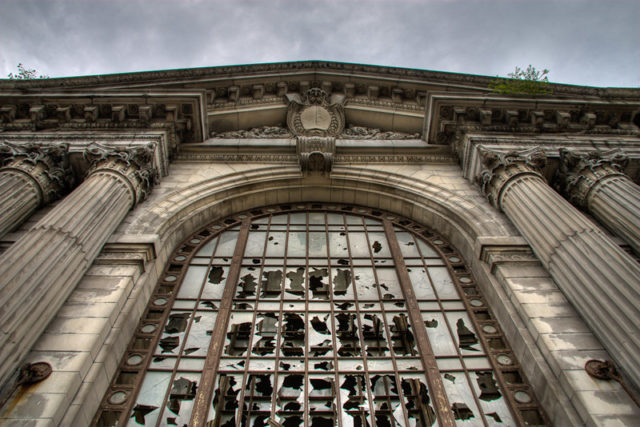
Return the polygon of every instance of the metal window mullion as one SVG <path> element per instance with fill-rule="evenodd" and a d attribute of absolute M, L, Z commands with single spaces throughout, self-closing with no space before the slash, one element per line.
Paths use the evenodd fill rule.
<path fill-rule="evenodd" d="M 374 403 L 375 395 L 371 386 L 371 382 L 369 374 L 363 329 L 360 318 L 360 313 L 357 287 L 355 283 L 355 276 L 353 268 L 353 261 L 350 238 L 349 227 L 345 216 L 344 221 L 346 231 L 345 235 L 347 244 L 347 248 L 349 260 L 349 266 L 351 274 L 353 292 L 356 311 L 357 324 L 359 328 L 358 333 L 364 367 L 364 375 L 365 381 L 368 385 L 367 389 L 370 412 L 370 417 L 372 424 L 375 424 L 375 408 Z M 364 232 L 366 237 L 366 225 L 363 217 L 359 216 Z"/>
<path fill-rule="evenodd" d="M 397 365 L 395 352 L 393 345 L 392 337 L 386 314 L 386 310 L 379 281 L 373 255 L 371 251 L 372 246 L 369 237 L 369 233 L 365 220 L 365 238 L 367 242 L 371 264 L 371 268 L 376 282 L 376 290 L 378 294 L 379 305 L 382 315 L 382 321 L 387 340 L 388 338 L 389 353 L 394 370 L 394 377 L 397 383 L 396 387 L 398 391 L 398 398 L 403 409 L 403 413 L 406 425 L 410 425 L 409 418 L 409 414 L 404 399 L 404 394 L 402 390 L 399 372 Z M 389 401 L 389 406 L 391 409 L 391 405 Z"/>
<path fill-rule="evenodd" d="M 410 233 L 421 259 L 421 262 L 431 286 L 439 308 L 450 336 L 454 344 L 456 343 L 456 336 L 446 314 L 447 310 L 445 310 L 442 301 L 434 284 L 429 267 L 426 263 L 424 257 L 414 234 Z M 477 408 L 480 413 L 483 424 L 487 427 L 488 423 L 487 420 L 475 390 L 465 361 L 459 345 L 455 346 L 457 357 L 460 363 L 468 385 L 475 402 Z M 447 271 L 450 275 L 453 283 L 453 276 L 448 268 L 449 264 L 444 256 L 441 256 L 447 267 Z M 456 286 L 456 292 L 461 302 L 462 301 L 462 297 L 458 288 Z M 486 357 L 487 356 L 485 348 L 483 348 Z"/>
<path fill-rule="evenodd" d="M 207 417 L 215 385 L 215 377 L 224 345 L 224 338 L 231 311 L 232 302 L 241 268 L 243 256 L 247 241 L 251 219 L 247 217 L 242 220 L 241 226 L 224 290 L 206 358 L 199 388 L 196 395 L 189 425 L 195 427 L 204 427 Z"/>
<path fill-rule="evenodd" d="M 408 310 L 410 320 L 413 325 L 422 360 L 426 373 L 426 378 L 431 395 L 438 421 L 441 426 L 455 426 L 455 421 L 435 358 L 421 314 L 419 307 L 396 236 L 393 225 L 388 219 L 383 218 L 384 229 L 393 259 Z"/>

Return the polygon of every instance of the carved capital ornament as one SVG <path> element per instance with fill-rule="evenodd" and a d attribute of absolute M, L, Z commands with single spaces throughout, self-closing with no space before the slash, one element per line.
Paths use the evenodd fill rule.
<path fill-rule="evenodd" d="M 74 180 L 69 166 L 68 155 L 69 144 L 45 145 L 31 143 L 18 145 L 5 141 L 0 144 L 0 170 L 5 172 L 19 174 L 28 176 L 37 186 L 39 198 L 39 205 L 44 205 L 59 198 L 71 188 Z"/>
<path fill-rule="evenodd" d="M 546 156 L 543 150 L 539 147 L 534 147 L 526 150 L 516 151 L 502 151 L 489 149 L 483 146 L 479 146 L 478 150 L 482 159 L 483 169 L 477 180 L 488 199 L 496 208 L 501 209 L 501 199 L 508 186 L 518 178 L 526 176 L 536 176 L 544 180 L 541 170 L 546 164 Z"/>
<path fill-rule="evenodd" d="M 88 176 L 101 173 L 110 173 L 119 176 L 128 186 L 133 198 L 133 206 L 146 198 L 151 188 L 156 182 L 158 178 L 157 171 L 153 165 L 153 149 L 149 146 L 141 146 L 125 148 L 118 148 L 110 147 L 94 143 L 84 151 L 84 158 L 89 164 Z"/>
<path fill-rule="evenodd" d="M 585 209 L 588 205 L 589 198 L 595 188 L 606 179 L 626 176 L 623 171 L 629 161 L 628 156 L 618 149 L 606 151 L 594 151 L 582 154 L 562 147 L 560 151 L 560 165 L 555 177 L 555 189 L 565 195 L 570 202 L 577 206 Z"/>

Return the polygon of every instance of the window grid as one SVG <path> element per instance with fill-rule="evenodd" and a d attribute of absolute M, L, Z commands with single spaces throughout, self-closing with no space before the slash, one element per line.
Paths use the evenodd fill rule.
<path fill-rule="evenodd" d="M 240 286 L 234 293 L 232 313 L 252 313 L 244 367 L 241 376 L 228 370 L 224 362 L 236 360 L 224 354 L 215 383 L 215 395 L 211 406 L 218 412 L 227 402 L 224 398 L 225 391 L 240 394 L 240 408 L 247 402 L 247 419 L 267 423 L 266 407 L 260 402 L 270 400 L 271 423 L 277 419 L 279 400 L 279 390 L 292 371 L 280 370 L 281 362 L 290 363 L 295 357 L 280 355 L 286 326 L 285 317 L 293 315 L 303 303 L 304 338 L 302 394 L 307 405 L 302 405 L 301 419 L 314 426 L 313 416 L 318 418 L 318 425 L 325 421 L 337 425 L 350 425 L 346 413 L 361 414 L 370 424 L 389 425 L 409 425 L 409 417 L 423 417 L 428 422 L 433 422 L 433 415 L 418 406 L 423 396 L 427 396 L 423 370 L 419 362 L 417 372 L 411 358 L 397 353 L 393 333 L 398 327 L 391 316 L 406 312 L 406 307 L 393 306 L 405 302 L 401 294 L 399 299 L 386 300 L 381 287 L 380 268 L 392 268 L 391 256 L 375 257 L 378 250 L 371 236 L 383 236 L 379 212 L 357 209 L 356 216 L 350 215 L 354 209 L 306 205 L 293 208 L 289 206 L 267 209 L 268 216 L 258 219 L 265 211 L 254 211 L 253 225 L 260 229 L 266 224 L 253 307 L 243 307 L 249 300 L 238 298 Z M 115 421 L 136 423 L 141 416 L 148 426 L 153 418 L 160 423 L 188 423 L 188 414 L 184 415 L 180 411 L 190 409 L 200 375 L 198 369 L 203 356 L 184 354 L 198 313 L 215 313 L 216 298 L 202 298 L 209 277 L 219 281 L 227 277 L 231 257 L 221 258 L 216 252 L 224 231 L 238 230 L 237 220 L 246 215 L 239 215 L 197 233 L 178 249 L 170 261 L 127 353 L 94 421 L 98 425 L 115 425 Z M 390 216 L 385 219 L 394 222 L 395 234 L 407 233 L 417 253 L 413 258 L 407 256 L 408 268 L 424 268 L 435 298 L 418 298 L 425 323 L 432 313 L 441 313 L 451 340 L 462 336 L 452 325 L 446 313 L 468 313 L 467 335 L 489 350 L 480 352 L 492 360 L 477 364 L 478 358 L 463 354 L 458 342 L 455 355 L 438 355 L 436 359 L 442 375 L 441 381 L 450 389 L 451 377 L 462 376 L 475 405 L 470 409 L 481 425 L 489 425 L 498 420 L 495 413 L 486 414 L 493 407 L 483 407 L 484 400 L 497 390 L 495 380 L 499 382 L 501 391 L 507 389 L 512 393 L 505 393 L 508 403 L 515 408 L 514 415 L 519 424 L 533 420 L 540 424 L 546 422 L 521 374 L 519 367 L 477 291 L 472 278 L 457 255 L 441 238 L 412 223 Z M 250 370 L 258 324 L 258 315 L 275 314 L 277 334 L 273 360 L 275 366 L 270 370 Z M 152 365 L 168 359 L 175 361 L 168 380 L 159 381 L 166 387 L 160 408 L 152 409 L 143 405 L 132 405 L 137 390 L 144 389 L 144 366 L 149 362 L 148 373 L 162 372 Z M 361 352 L 362 366 L 355 370 L 353 364 L 341 369 L 345 357 L 340 357 L 339 314 L 353 315 Z M 308 338 L 314 318 L 328 315 L 331 325 L 332 357 L 312 357 Z M 283 253 L 278 262 L 273 262 L 269 245 L 269 237 L 278 238 L 278 232 L 288 236 L 300 231 L 304 224 L 305 257 L 293 257 L 288 254 L 290 239 L 285 237 Z M 438 264 L 449 268 L 452 280 L 461 291 L 462 299 L 440 298 L 428 268 Z M 197 297 L 193 298 L 175 298 L 177 286 L 187 277 L 189 265 L 207 265 Z M 309 288 L 313 265 L 327 269 L 329 311 Z M 386 359 L 367 354 L 371 335 L 376 341 L 378 334 L 365 334 L 365 320 L 383 327 L 388 355 Z M 350 303 L 346 299 L 334 297 L 336 272 L 348 271 L 353 306 L 344 311 L 337 306 Z M 303 299 L 288 297 L 288 272 L 298 272 L 303 260 L 305 269 Z M 375 298 L 361 298 L 356 277 L 368 264 L 375 285 Z M 263 280 L 264 273 L 278 268 L 281 272 L 279 298 L 261 298 L 263 289 L 269 290 L 269 280 Z M 340 233 L 343 226 L 349 259 L 346 264 L 332 252 L 332 233 Z M 177 353 L 162 360 L 161 339 L 176 336 L 170 332 L 184 327 L 183 335 L 178 334 Z M 312 233 L 320 233 L 313 237 L 323 236 L 326 249 L 324 266 L 317 253 L 311 253 Z M 459 423 L 469 413 L 463 402 L 449 401 Z M 367 369 L 368 365 L 389 359 L 391 367 L 380 371 Z M 205 264 L 198 254 L 215 241 L 212 254 Z M 351 242 L 353 235 L 356 240 L 364 235 L 366 250 L 362 255 L 356 243 Z M 243 260 L 243 271 L 257 266 L 254 256 Z M 508 369 L 494 369 L 495 378 L 489 374 L 496 361 L 508 362 Z M 317 365 L 326 362 L 333 362 L 333 370 L 317 371 Z M 133 358 L 143 358 L 137 365 L 143 367 L 134 372 L 128 362 Z M 272 386 L 268 396 L 256 395 L 256 390 L 270 390 L 266 386 L 267 378 Z M 288 213 L 286 222 L 273 222 L 276 214 Z M 310 219 L 322 215 L 325 224 L 319 228 Z M 265 310 L 261 309 L 263 299 L 278 304 Z M 128 375 L 132 378 L 125 387 L 117 378 Z M 401 409 L 402 417 L 394 421 L 393 407 Z M 290 218 L 299 218 L 301 214 L 306 218 L 306 224 L 297 223 Z M 523 392 L 527 399 L 514 400 L 514 393 Z M 156 325 L 155 344 L 153 331 L 143 329 L 150 324 Z M 416 238 L 416 231 L 428 240 L 431 246 Z M 447 361 L 458 359 L 459 368 L 452 367 Z M 331 223 L 336 216 L 343 218 L 341 225 Z M 152 358 L 145 354 L 150 349 L 156 349 Z M 330 405 L 324 413 L 320 411 L 322 404 Z M 163 342 L 168 348 L 177 343 L 169 341 Z M 164 415 L 154 418 L 153 413 L 163 411 Z M 423 253 L 423 249 L 432 246 L 431 253 Z M 376 312 L 367 306 L 377 303 Z M 163 324 L 165 333 L 160 335 L 158 330 Z M 437 311 L 428 306 L 436 301 Z M 202 243 L 212 234 L 216 235 L 206 243 Z M 362 406 L 361 401 L 367 402 L 366 411 Z M 447 264 L 438 261 L 443 255 Z M 331 412 L 343 415 L 332 418 Z M 311 406 L 317 407 L 318 411 L 310 411 Z M 209 425 L 224 425 L 212 421 Z M 155 304 L 164 298 L 164 304 Z"/>

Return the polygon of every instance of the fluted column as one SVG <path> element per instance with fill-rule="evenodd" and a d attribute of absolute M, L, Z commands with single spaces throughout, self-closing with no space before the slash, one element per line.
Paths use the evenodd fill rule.
<path fill-rule="evenodd" d="M 620 150 L 593 152 L 578 154 L 566 149 L 560 149 L 560 156 L 561 162 L 556 181 L 556 188 L 570 201 L 575 205 L 587 211 L 612 232 L 630 244 L 639 255 L 640 253 L 640 187 L 631 181 L 623 172 L 624 168 L 628 163 L 628 157 Z"/>
<path fill-rule="evenodd" d="M 527 240 L 558 286 L 592 329 L 612 356 L 636 385 L 640 385 L 640 272 L 640 265 L 609 238 L 590 220 L 546 184 L 540 172 L 545 160 L 544 153 L 538 149 L 504 153 L 488 150 L 481 147 L 480 151 L 486 168 L 479 179 L 489 200 L 505 213 Z"/>
<path fill-rule="evenodd" d="M 88 269 L 104 244 L 132 207 L 143 198 L 150 187 L 153 176 L 151 165 L 152 154 L 150 149 L 140 148 L 118 151 L 96 147 L 86 151 L 85 156 L 92 165 L 86 180 L 54 208 L 0 257 L 0 323 L 1 329 L 0 350 L 0 384 L 4 382 L 15 370 L 22 358 L 45 328 Z"/>
<path fill-rule="evenodd" d="M 37 144 L 15 145 L 4 141 L 0 146 L 0 208 L 0 238 L 18 226 L 25 220 L 39 207 L 59 198 L 70 185 L 73 179 L 68 166 L 68 145 L 64 144 L 53 146 L 42 146 Z"/>

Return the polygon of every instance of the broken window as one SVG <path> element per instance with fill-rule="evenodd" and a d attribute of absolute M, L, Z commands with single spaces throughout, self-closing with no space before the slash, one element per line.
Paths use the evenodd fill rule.
<path fill-rule="evenodd" d="M 158 303 L 147 312 L 125 359 L 140 365 L 149 359 L 148 371 L 141 381 L 132 365 L 115 376 L 114 383 L 121 395 L 112 390 L 108 396 L 125 396 L 121 408 L 107 400 L 98 416 L 102 425 L 189 425 L 203 380 L 213 383 L 205 411 L 207 426 L 433 426 L 438 420 L 427 385 L 437 380 L 448 398 L 451 416 L 459 423 L 517 425 L 498 379 L 505 378 L 521 388 L 524 380 L 516 367 L 504 372 L 501 377 L 494 375 L 489 352 L 498 350 L 510 364 L 514 360 L 507 344 L 491 319 L 491 329 L 479 324 L 466 308 L 464 294 L 478 296 L 477 286 L 461 292 L 453 276 L 460 268 L 460 257 L 451 269 L 452 248 L 447 245 L 444 259 L 434 245 L 446 243 L 430 232 L 428 242 L 404 222 L 378 212 L 352 207 L 335 207 L 328 211 L 294 211 L 300 207 L 284 206 L 250 213 L 258 216 L 242 223 L 246 234 L 240 233 L 239 221 L 227 219 L 222 226 L 214 225 L 178 248 L 152 301 L 173 301 L 165 312 Z M 424 358 L 417 328 L 427 335 L 432 359 Z M 440 376 L 427 382 L 424 364 L 432 361 Z M 231 264 L 238 243 L 245 249 L 238 266 Z M 128 402 L 122 387 L 137 388 Z M 465 271 L 458 281 L 471 284 L 471 274 Z M 407 270 L 409 284 L 400 272 L 398 264 Z M 248 236 L 245 243 L 236 241 L 242 234 Z M 483 340 L 483 326 L 491 336 Z M 420 315 L 419 325 L 411 323 Z"/>

